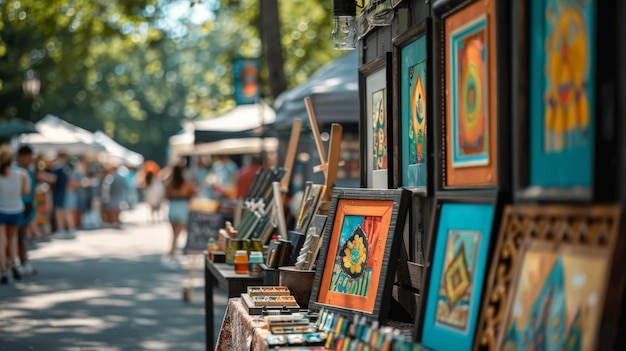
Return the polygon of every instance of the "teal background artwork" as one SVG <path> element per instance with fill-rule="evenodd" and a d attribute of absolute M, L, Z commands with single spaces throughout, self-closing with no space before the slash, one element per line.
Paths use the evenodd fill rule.
<path fill-rule="evenodd" d="M 531 4 L 530 47 L 530 103 L 529 172 L 530 186 L 553 187 L 590 186 L 592 179 L 592 168 L 594 121 L 594 80 L 593 71 L 595 46 L 594 33 L 595 22 L 594 17 L 595 0 L 533 0 Z"/>
<path fill-rule="evenodd" d="M 426 157 L 427 153 L 426 140 L 427 135 L 426 114 L 426 105 L 428 101 L 426 94 L 427 89 L 426 50 L 426 36 L 422 35 L 401 50 L 401 85 L 400 89 L 401 97 L 400 103 L 401 107 L 401 119 L 400 123 L 402 134 L 400 138 L 401 144 L 401 186 L 415 188 L 425 188 L 427 184 L 427 162 Z M 414 132 L 418 128 L 414 128 L 412 117 L 417 108 L 417 103 L 413 103 L 413 94 L 418 85 L 418 76 L 421 80 L 424 106 L 418 114 L 423 120 L 422 136 Z"/>
<path fill-rule="evenodd" d="M 486 265 L 494 210 L 494 206 L 490 204 L 454 203 L 444 203 L 441 208 L 436 235 L 436 244 L 432 262 L 431 281 L 428 287 L 422 335 L 422 344 L 426 347 L 441 351 L 450 350 L 471 350 L 477 317 Z M 452 238 L 452 243 L 462 244 L 464 240 L 468 240 L 468 248 L 465 254 L 474 256 L 474 266 L 469 285 L 461 296 L 468 298 L 463 302 L 467 307 L 467 316 L 463 317 L 465 321 L 455 317 L 456 321 L 462 321 L 455 326 L 441 322 L 442 314 L 438 308 L 441 301 L 441 281 L 446 279 L 446 260 L 446 254 L 450 245 L 450 235 L 464 234 L 465 238 Z M 450 296 L 445 296 L 446 304 Z M 476 250 L 473 255 L 472 250 Z"/>

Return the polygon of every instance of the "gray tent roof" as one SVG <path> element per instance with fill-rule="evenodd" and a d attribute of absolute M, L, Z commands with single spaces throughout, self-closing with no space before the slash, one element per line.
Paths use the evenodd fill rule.
<path fill-rule="evenodd" d="M 279 95 L 273 105 L 276 112 L 276 121 L 274 125 L 278 129 L 289 128 L 295 118 L 301 118 L 306 126 L 310 125 L 303 98 L 310 97 L 312 101 L 314 110 L 319 124 L 336 122 L 341 123 L 351 122 L 358 123 L 358 108 L 359 104 L 358 89 L 358 49 L 349 52 L 326 64 L 313 73 L 307 81 Z"/>

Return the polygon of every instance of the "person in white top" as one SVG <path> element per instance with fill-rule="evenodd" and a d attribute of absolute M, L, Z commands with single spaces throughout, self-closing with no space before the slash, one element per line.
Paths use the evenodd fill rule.
<path fill-rule="evenodd" d="M 145 202 L 150 206 L 150 210 L 149 223 L 156 223 L 160 222 L 161 218 L 161 210 L 160 206 L 163 201 L 165 193 L 165 189 L 163 184 L 160 178 L 152 172 L 148 171 L 145 176 L 144 185 L 144 196 Z"/>
<path fill-rule="evenodd" d="M 24 203 L 22 201 L 22 196 L 28 194 L 30 190 L 30 185 L 27 174 L 21 169 L 17 167 L 12 167 L 12 152 L 8 146 L 3 146 L 0 150 L 0 284 L 8 284 L 7 270 L 8 272 L 7 248 L 8 246 L 9 258 L 11 259 L 13 276 L 15 280 L 21 279 L 17 251 L 16 233 L 23 220 Z"/>

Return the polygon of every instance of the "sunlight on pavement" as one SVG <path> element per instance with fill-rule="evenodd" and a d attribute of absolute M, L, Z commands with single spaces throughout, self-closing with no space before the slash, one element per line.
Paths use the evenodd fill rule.
<path fill-rule="evenodd" d="M 151 341 L 146 341 L 141 344 L 141 348 L 148 350 L 169 350 L 171 346 L 170 345 L 170 344 L 165 342 Z"/>
<path fill-rule="evenodd" d="M 99 351 L 154 350 L 204 350 L 204 308 L 201 290 L 204 284 L 201 269 L 191 285 L 197 289 L 191 302 L 182 302 L 182 290 L 188 277 L 186 269 L 165 269 L 160 262 L 171 238 L 171 229 L 167 223 L 147 225 L 140 209 L 126 215 L 122 230 L 110 229 L 79 231 L 75 240 L 53 240 L 48 243 L 41 243 L 29 252 L 32 263 L 38 271 L 37 275 L 0 287 L 0 351 L 29 350 L 55 351 L 60 350 L 76 351 L 95 350 Z M 225 294 L 219 292 L 215 297 L 216 308 L 224 310 L 227 299 Z M 184 245 L 186 238 L 181 236 L 179 247 Z M 190 260 L 183 256 L 181 262 L 186 263 Z"/>
<path fill-rule="evenodd" d="M 50 309 L 54 307 L 55 305 L 63 303 L 83 300 L 93 298 L 106 296 L 106 293 L 100 290 L 87 289 L 83 290 L 66 291 L 55 293 L 50 293 L 31 295 L 20 298 L 14 303 L 11 304 L 11 307 L 20 309 L 33 310 Z"/>
<path fill-rule="evenodd" d="M 127 300 L 115 299 L 107 298 L 109 299 L 94 299 L 87 301 L 86 302 L 87 305 L 102 306 L 109 306 L 126 307 L 130 307 L 134 305 L 135 304 L 131 301 Z"/>

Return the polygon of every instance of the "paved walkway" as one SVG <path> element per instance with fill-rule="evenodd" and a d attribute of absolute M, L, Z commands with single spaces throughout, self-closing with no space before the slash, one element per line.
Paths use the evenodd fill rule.
<path fill-rule="evenodd" d="M 0 350 L 18 351 L 23 350 L 96 350 L 100 351 L 119 350 L 205 350 L 203 272 L 194 282 L 194 291 L 191 303 L 182 302 L 182 292 L 188 271 L 166 269 L 160 263 L 161 254 L 165 252 L 171 235 L 168 223 L 147 225 L 145 207 L 141 205 L 135 210 L 123 213 L 123 230 L 107 229 L 78 232 L 75 240 L 56 239 L 48 243 L 42 243 L 30 252 L 30 258 L 38 273 L 19 282 L 0 286 Z M 225 294 L 221 293 L 216 299 L 216 326 L 220 325 L 226 302 Z M 180 239 L 179 246 L 183 247 L 185 238 Z"/>

